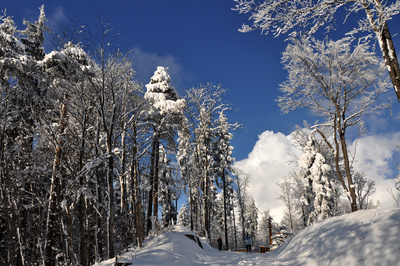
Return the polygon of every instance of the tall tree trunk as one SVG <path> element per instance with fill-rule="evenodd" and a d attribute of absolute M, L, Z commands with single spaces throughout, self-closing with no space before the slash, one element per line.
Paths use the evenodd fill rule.
<path fill-rule="evenodd" d="M 135 236 L 138 246 L 142 248 L 143 235 L 142 212 L 143 214 L 142 208 L 141 199 L 139 191 L 139 175 L 138 156 L 137 131 L 135 123 L 132 128 L 133 134 L 132 160 L 130 172 L 131 178 L 131 207 L 131 213 L 134 220 L 134 226 Z"/>
<path fill-rule="evenodd" d="M 339 134 L 344 160 L 345 169 L 348 181 L 348 187 L 350 195 L 351 201 L 351 208 L 352 212 L 358 211 L 357 210 L 357 204 L 355 191 L 355 187 L 353 183 L 352 177 L 351 175 L 350 162 L 348 154 L 347 145 L 345 139 L 345 134 L 343 129 Z"/>
<path fill-rule="evenodd" d="M 79 211 L 78 215 L 79 225 L 79 231 L 80 237 L 79 235 L 80 243 L 80 262 L 82 266 L 84 266 L 88 265 L 87 256 L 86 238 L 85 231 L 86 233 L 85 226 L 85 202 L 84 195 L 80 195 L 79 204 L 79 208 L 78 206 Z M 80 177 L 80 182 L 82 182 L 82 177 Z"/>
<path fill-rule="evenodd" d="M 352 179 L 350 165 L 350 160 L 348 154 L 347 146 L 345 136 L 346 129 L 345 116 L 345 110 L 341 111 L 340 105 L 336 103 L 336 113 L 334 123 L 335 128 L 333 129 L 339 134 L 340 146 L 341 146 L 344 163 L 348 184 L 348 191 L 350 195 L 351 210 L 353 212 L 357 211 L 357 207 L 355 189 Z M 336 153 L 339 154 L 339 149 L 337 144 L 337 140 L 335 139 L 336 144 L 337 148 Z M 336 132 L 335 135 L 336 138 Z"/>
<path fill-rule="evenodd" d="M 96 169 L 95 174 L 95 178 L 96 182 L 95 186 L 96 200 L 96 207 L 97 211 L 95 211 L 96 222 L 95 223 L 95 260 L 98 261 L 102 259 L 104 250 L 103 243 L 103 232 L 102 228 L 104 212 L 100 205 L 103 201 L 102 188 L 105 186 L 103 182 L 104 181 L 101 177 L 98 171 Z M 95 156 L 100 156 L 98 149 L 99 145 L 100 133 L 101 123 L 101 119 L 98 119 L 96 133 Z"/>
<path fill-rule="evenodd" d="M 107 217 L 108 223 L 108 230 L 107 228 L 108 236 L 108 258 L 115 258 L 114 239 L 114 224 L 115 220 L 114 191 L 113 180 L 114 182 L 114 168 L 113 147 L 113 139 L 115 118 L 116 112 L 115 96 L 116 95 L 112 94 L 112 101 L 113 105 L 112 110 L 110 121 L 109 130 L 107 130 L 106 121 L 105 117 L 104 110 L 102 110 L 103 119 L 102 120 L 104 129 L 107 135 L 107 151 L 109 156 L 108 160 L 107 175 L 108 199 L 109 199 L 108 204 L 108 213 Z"/>
<path fill-rule="evenodd" d="M 154 169 L 153 184 L 153 216 L 154 216 L 157 222 L 158 218 L 158 196 L 159 176 L 159 141 L 157 136 L 156 138 L 155 147 L 153 148 L 157 149 L 155 151 Z"/>
<path fill-rule="evenodd" d="M 239 209 L 240 221 L 242 229 L 242 242 L 244 245 L 245 239 L 245 224 L 244 219 L 245 221 L 244 214 L 245 210 L 244 201 L 242 193 L 242 185 L 238 176 L 237 179 L 237 194 Z"/>
<path fill-rule="evenodd" d="M 59 215 L 58 210 L 57 193 L 59 190 L 60 180 L 59 182 L 60 166 L 61 162 L 62 148 L 64 144 L 63 136 L 65 128 L 67 109 L 65 104 L 61 104 L 61 112 L 60 117 L 59 128 L 58 141 L 56 145 L 56 150 L 53 165 L 53 169 L 52 173 L 49 199 L 49 203 L 46 229 L 47 235 L 45 245 L 45 265 L 48 266 L 54 265 L 56 264 L 54 248 L 56 244 L 55 233 L 55 229 L 58 228 L 57 221 Z"/>
<path fill-rule="evenodd" d="M 208 209 L 209 201 L 209 197 L 208 199 L 209 191 L 209 187 L 208 168 L 208 161 L 206 157 L 205 163 L 204 180 L 203 200 L 204 207 L 203 205 L 204 213 L 204 232 L 206 237 L 208 238 L 209 236 L 209 207 Z"/>
<path fill-rule="evenodd" d="M 224 219 L 224 224 L 225 238 L 226 250 L 228 250 L 229 249 L 228 238 L 227 218 L 227 208 L 226 203 L 227 199 L 226 194 L 226 187 L 225 168 L 223 171 L 222 181 L 223 179 L 223 199 Z"/>
<path fill-rule="evenodd" d="M 3 122 L 0 134 L 0 195 L 2 204 L 2 208 L 3 216 L 0 217 L 0 221 L 5 224 L 5 237 L 3 233 L 0 235 L 3 239 L 5 238 L 8 244 L 7 247 L 7 254 L 6 258 L 0 258 L 0 262 L 5 264 L 14 265 L 15 263 L 13 254 L 14 254 L 13 246 L 15 239 L 13 235 L 13 225 L 10 202 L 11 202 L 10 188 L 10 184 L 7 171 L 6 164 L 4 161 L 5 139 L 5 134 L 6 124 L 7 123 Z M 6 117 L 2 117 L 2 121 L 6 121 Z M 4 112 L 5 116 L 9 111 Z"/>
<path fill-rule="evenodd" d="M 149 181 L 150 189 L 148 193 L 148 200 L 147 219 L 147 227 L 146 234 L 147 236 L 152 228 L 152 223 L 151 218 L 153 211 L 153 193 L 154 185 L 153 187 L 154 177 L 155 166 L 156 154 L 156 142 L 157 142 L 155 138 L 153 138 L 152 143 L 152 150 L 150 162 L 150 169 L 149 176 L 150 180 Z"/>
<path fill-rule="evenodd" d="M 378 20 L 378 26 L 375 21 L 372 13 L 369 7 L 369 1 L 365 0 L 361 0 L 366 13 L 368 21 L 378 40 L 383 59 L 387 67 L 397 98 L 400 103 L 400 70 L 398 61 L 395 49 L 389 29 L 386 21 L 382 21 L 382 19 L 385 19 L 384 10 L 380 0 L 374 0 L 374 4 L 376 9 Z"/>
<path fill-rule="evenodd" d="M 121 146 L 122 150 L 120 162 L 121 166 L 121 172 L 119 176 L 120 188 L 120 193 L 121 193 L 120 197 L 121 211 L 120 215 L 121 223 L 121 228 L 122 236 L 121 234 L 122 245 L 125 249 L 129 245 L 128 240 L 129 235 L 128 221 L 127 217 L 128 211 L 127 197 L 126 178 L 125 172 L 126 170 L 126 145 L 125 141 L 126 133 L 126 127 L 124 121 L 121 126 L 123 131 L 121 137 Z"/>
<path fill-rule="evenodd" d="M 80 238 L 79 236 L 80 242 L 80 262 L 82 266 L 84 266 L 88 265 L 87 248 L 86 244 L 85 219 L 85 199 L 84 194 L 81 194 L 79 199 L 78 214 L 79 230 Z M 83 162 L 85 142 L 86 124 L 86 120 L 87 118 L 86 111 L 83 115 L 82 129 L 81 127 L 82 132 L 80 148 L 79 155 L 79 169 L 83 169 Z M 80 174 L 79 179 L 79 183 L 81 187 L 84 185 L 84 176 Z"/>
<path fill-rule="evenodd" d="M 235 249 L 237 249 L 238 248 L 237 243 L 237 235 L 236 222 L 235 211 L 234 209 L 236 208 L 233 208 L 233 217 L 234 233 L 235 245 Z"/>
<path fill-rule="evenodd" d="M 190 182 L 190 175 L 189 178 L 189 198 L 190 214 L 190 227 L 192 232 L 194 229 L 194 203 L 192 193 L 192 186 Z"/>
<path fill-rule="evenodd" d="M 113 157 L 111 153 L 111 147 L 109 147 L 109 155 L 107 173 L 107 177 L 108 199 L 108 209 L 107 218 L 108 224 L 107 222 L 108 228 L 107 227 L 108 237 L 107 241 L 108 251 L 108 258 L 114 258 L 115 254 L 114 247 L 114 216 L 115 212 L 114 203 L 114 197 L 113 176 L 113 168 L 114 170 L 113 163 Z M 108 137 L 109 141 L 108 147 L 109 146 L 111 146 L 111 136 Z"/>
<path fill-rule="evenodd" d="M 340 155 L 339 151 L 341 146 L 337 140 L 337 131 L 336 129 L 341 127 L 337 127 L 336 123 L 336 119 L 335 117 L 334 124 L 334 133 L 333 140 L 335 144 L 335 148 L 333 148 L 331 144 L 329 142 L 324 133 L 318 129 L 315 130 L 321 135 L 321 136 L 330 149 L 334 157 L 335 163 L 336 173 L 340 182 L 342 186 L 345 191 L 350 193 L 349 188 L 347 187 L 342 174 L 341 172 L 339 160 Z M 352 200 L 350 196 L 350 198 L 350 203 Z M 347 152 L 347 147 L 346 150 Z"/>
<path fill-rule="evenodd" d="M 397 58 L 395 49 L 387 23 L 385 23 L 381 33 L 378 35 L 380 47 L 381 49 L 383 58 L 386 65 L 397 97 L 400 103 L 400 71 L 399 64 Z"/>

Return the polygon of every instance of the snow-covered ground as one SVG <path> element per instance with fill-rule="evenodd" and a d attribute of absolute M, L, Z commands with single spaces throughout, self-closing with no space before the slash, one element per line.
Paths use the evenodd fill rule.
<path fill-rule="evenodd" d="M 298 233 L 288 241 L 273 252 L 261 254 L 257 253 L 228 252 L 216 250 L 207 244 L 205 240 L 201 239 L 204 249 L 199 248 L 198 244 L 186 237 L 185 234 L 194 234 L 182 226 L 176 226 L 158 235 L 149 237 L 145 242 L 143 248 L 126 252 L 118 257 L 118 262 L 127 262 L 133 265 L 244 265 L 338 265 L 343 266 L 354 265 L 393 266 L 400 265 L 400 210 L 385 210 L 375 209 L 373 210 L 365 210 L 338 217 L 331 218 L 315 224 Z M 114 265 L 115 258 L 98 264 L 98 266 Z"/>

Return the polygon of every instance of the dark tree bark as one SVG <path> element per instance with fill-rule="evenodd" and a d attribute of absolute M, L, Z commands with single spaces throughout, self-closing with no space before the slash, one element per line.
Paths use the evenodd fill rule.
<path fill-rule="evenodd" d="M 53 169 L 51 181 L 51 185 L 49 198 L 49 202 L 47 224 L 46 229 L 47 235 L 45 245 L 45 266 L 51 266 L 56 264 L 56 260 L 55 255 L 54 248 L 56 244 L 56 228 L 58 228 L 57 221 L 59 216 L 58 209 L 58 202 L 57 193 L 60 189 L 59 187 L 61 183 L 59 182 L 60 169 L 62 150 L 64 143 L 63 136 L 65 128 L 67 109 L 65 104 L 61 104 L 61 110 L 59 126 L 58 141 L 56 145 L 56 150 L 54 158 Z"/>
<path fill-rule="evenodd" d="M 158 137 L 156 137 L 155 146 L 154 145 L 155 151 L 154 169 L 153 184 L 153 216 L 156 218 L 154 219 L 158 219 L 158 196 L 159 176 L 159 142 Z"/>
<path fill-rule="evenodd" d="M 227 202 L 226 193 L 226 179 L 225 174 L 226 176 L 225 170 L 224 168 L 223 173 L 222 179 L 223 183 L 223 199 L 224 219 L 224 224 L 225 238 L 226 250 L 228 250 L 229 249 L 228 238 L 227 218 L 227 207 L 226 200 Z"/>

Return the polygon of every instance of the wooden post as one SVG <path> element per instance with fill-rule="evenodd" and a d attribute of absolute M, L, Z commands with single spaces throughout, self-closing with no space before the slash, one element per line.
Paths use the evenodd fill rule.
<path fill-rule="evenodd" d="M 269 236 L 269 241 L 270 249 L 271 251 L 272 239 L 272 222 L 271 224 L 272 219 L 270 216 L 268 219 Z"/>

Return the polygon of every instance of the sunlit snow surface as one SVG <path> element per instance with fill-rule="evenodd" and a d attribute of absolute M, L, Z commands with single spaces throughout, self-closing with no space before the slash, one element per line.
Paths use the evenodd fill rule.
<path fill-rule="evenodd" d="M 353 265 L 374 265 L 385 266 L 400 265 L 400 210 L 365 210 L 325 220 L 315 224 L 297 234 L 291 239 L 277 249 L 270 253 L 253 253 L 249 254 L 243 253 L 219 251 L 209 246 L 202 238 L 203 250 L 195 243 L 184 235 L 192 232 L 181 226 L 176 226 L 156 236 L 152 236 L 146 239 L 143 248 L 130 251 L 118 256 L 118 262 L 128 262 L 134 265 L 338 265 L 342 266 Z M 96 265 L 114 265 L 115 258 L 98 264 Z"/>

